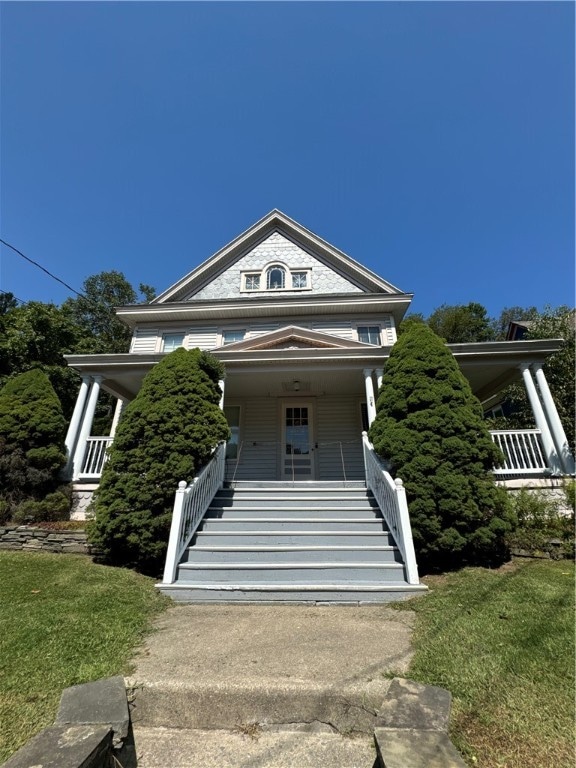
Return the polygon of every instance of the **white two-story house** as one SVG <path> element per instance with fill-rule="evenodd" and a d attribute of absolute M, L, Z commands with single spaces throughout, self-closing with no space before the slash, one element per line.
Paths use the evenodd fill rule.
<path fill-rule="evenodd" d="M 123 404 L 136 397 L 144 376 L 165 354 L 180 346 L 209 350 L 225 364 L 222 404 L 233 434 L 226 448 L 224 472 L 228 483 L 280 483 L 301 484 L 322 483 L 332 487 L 366 483 L 366 469 L 362 435 L 374 419 L 376 395 L 400 323 L 413 298 L 282 213 L 275 209 L 148 304 L 117 308 L 118 317 L 134 331 L 128 354 L 67 356 L 69 364 L 80 372 L 83 381 L 67 438 L 69 464 L 79 515 L 97 483 L 111 436 L 95 436 L 90 433 L 99 390 L 104 389 L 119 399 L 113 432 Z M 454 356 L 476 395 L 488 409 L 508 384 L 523 377 L 533 407 L 536 429 L 493 434 L 507 457 L 506 466 L 497 470 L 504 478 L 572 474 L 575 466 L 541 367 L 547 356 L 559 349 L 560 340 L 495 342 L 451 345 Z"/>

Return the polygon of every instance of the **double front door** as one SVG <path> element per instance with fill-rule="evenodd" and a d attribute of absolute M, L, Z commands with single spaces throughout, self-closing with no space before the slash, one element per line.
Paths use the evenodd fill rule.
<path fill-rule="evenodd" d="M 315 446 L 313 438 L 313 411 L 311 403 L 303 402 L 297 400 L 289 403 L 284 403 L 282 407 L 281 473 L 281 479 L 299 481 L 315 479 L 315 465 L 314 456 Z"/>

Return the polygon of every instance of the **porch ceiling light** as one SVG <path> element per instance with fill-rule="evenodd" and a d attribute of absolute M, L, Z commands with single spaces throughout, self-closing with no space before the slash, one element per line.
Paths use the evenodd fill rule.
<path fill-rule="evenodd" d="M 300 389 L 300 381 L 298 380 L 294 380 L 293 383 L 293 387 L 295 392 L 298 392 Z"/>

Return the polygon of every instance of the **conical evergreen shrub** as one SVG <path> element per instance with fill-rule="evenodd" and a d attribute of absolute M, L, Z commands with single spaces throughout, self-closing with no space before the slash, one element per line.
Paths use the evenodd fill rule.
<path fill-rule="evenodd" d="M 97 546 L 105 562 L 133 568 L 157 576 L 163 567 L 175 494 L 179 481 L 191 481 L 207 462 L 218 443 L 229 437 L 229 428 L 219 405 L 221 394 L 218 382 L 223 375 L 223 367 L 214 357 L 198 349 L 190 350 L 178 349 L 167 356 L 148 373 L 136 398 L 127 406 L 117 430 L 93 505 L 95 516 L 89 527 L 90 540 Z"/>
<path fill-rule="evenodd" d="M 34 519 L 44 519 L 44 512 L 41 504 L 46 496 L 56 492 L 61 483 L 58 476 L 66 461 L 64 441 L 67 427 L 60 402 L 46 374 L 38 369 L 32 369 L 9 380 L 0 391 L 0 498 L 2 502 L 2 516 L 5 520 L 12 517 L 22 502 L 40 502 L 34 506 Z M 67 498 L 63 494 L 60 503 L 60 514 L 69 507 Z"/>
<path fill-rule="evenodd" d="M 494 565 L 503 562 L 507 555 L 504 537 L 514 525 L 514 517 L 505 491 L 495 485 L 490 470 L 502 460 L 501 453 L 491 440 L 480 403 L 473 394 L 452 353 L 438 336 L 424 324 L 411 323 L 401 335 L 391 351 L 377 399 L 377 416 L 368 433 L 377 453 L 391 463 L 393 471 L 405 483 L 418 563 L 422 571 L 456 568 L 468 564 Z"/>

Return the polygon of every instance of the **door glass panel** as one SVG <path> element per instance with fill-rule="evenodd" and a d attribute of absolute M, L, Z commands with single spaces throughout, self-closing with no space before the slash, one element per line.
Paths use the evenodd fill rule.
<path fill-rule="evenodd" d="M 307 455 L 310 453 L 309 436 L 308 407 L 288 407 L 286 410 L 286 423 L 285 428 L 286 444 L 285 449 L 287 455 Z"/>
<path fill-rule="evenodd" d="M 240 407 L 241 406 L 224 406 L 224 413 L 231 431 L 231 435 L 226 446 L 226 458 L 237 459 L 239 439 Z"/>

